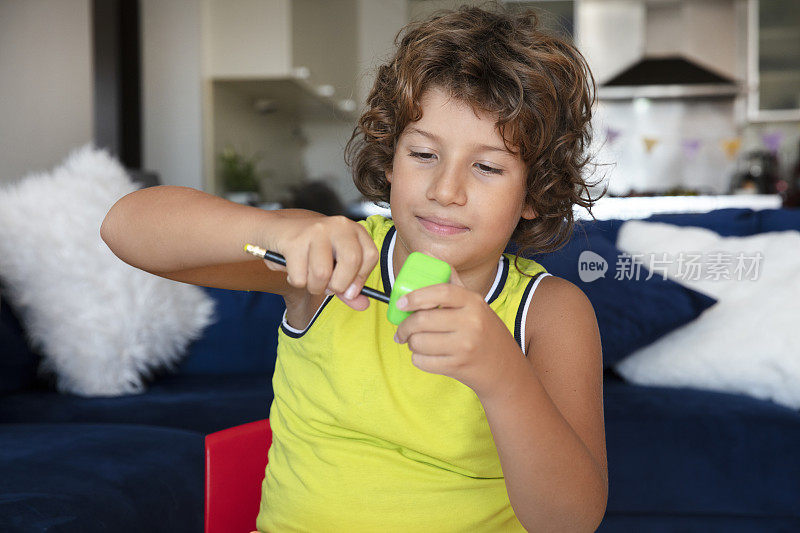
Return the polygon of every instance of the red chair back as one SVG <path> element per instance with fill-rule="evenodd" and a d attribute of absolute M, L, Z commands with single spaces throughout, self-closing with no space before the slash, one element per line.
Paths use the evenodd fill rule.
<path fill-rule="evenodd" d="M 271 431 L 268 418 L 224 430 L 207 435 L 205 439 L 205 533 L 250 533 L 256 529 L 255 522 L 259 508 L 262 482 L 268 458 L 268 452 L 272 439 Z"/>

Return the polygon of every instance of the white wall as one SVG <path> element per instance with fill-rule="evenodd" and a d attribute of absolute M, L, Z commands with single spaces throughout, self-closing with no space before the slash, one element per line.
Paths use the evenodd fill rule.
<path fill-rule="evenodd" d="M 59 163 L 72 150 L 92 140 L 93 136 L 93 89 L 90 0 L 25 0 L 21 1 L 0 1 L 0 183 L 13 181 L 31 172 L 48 170 Z"/>
<path fill-rule="evenodd" d="M 722 146 L 723 140 L 737 137 L 732 100 L 706 100 L 654 99 L 636 106 L 630 101 L 600 101 L 593 118 L 595 136 L 593 149 L 598 150 L 599 162 L 613 162 L 614 167 L 603 167 L 594 179 L 605 173 L 610 194 L 625 195 L 633 189 L 640 191 L 666 191 L 675 187 L 696 189 L 705 194 L 726 194 L 735 168 L 735 162 L 727 158 Z M 612 142 L 604 142 L 606 127 L 619 131 L 619 137 Z M 696 151 L 690 151 L 682 143 L 691 140 L 700 141 Z M 645 137 L 656 139 L 656 144 L 648 151 L 644 142 Z"/>
<path fill-rule="evenodd" d="M 357 69 L 359 73 L 356 82 L 357 103 L 360 107 L 364 103 L 373 84 L 378 66 L 391 58 L 394 52 L 394 39 L 397 33 L 408 21 L 409 11 L 407 0 L 383 0 L 376 2 L 369 0 L 359 0 L 358 4 L 359 30 Z"/>
<path fill-rule="evenodd" d="M 142 56 L 143 167 L 157 172 L 163 184 L 188 186 L 200 189 L 204 188 L 202 140 L 202 67 L 201 16 L 202 6 L 200 0 L 141 0 Z"/>

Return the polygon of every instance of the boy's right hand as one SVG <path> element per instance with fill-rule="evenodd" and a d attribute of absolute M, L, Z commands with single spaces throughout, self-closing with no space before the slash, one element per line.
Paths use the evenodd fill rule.
<path fill-rule="evenodd" d="M 274 232 L 269 248 L 283 255 L 286 260 L 286 267 L 264 260 L 270 270 L 287 271 L 287 282 L 293 287 L 318 295 L 329 291 L 337 295 L 341 300 L 354 309 L 363 310 L 369 306 L 368 298 L 359 293 L 378 261 L 379 253 L 367 230 L 361 225 L 343 216 L 322 216 L 318 217 L 286 219 L 279 232 Z"/>

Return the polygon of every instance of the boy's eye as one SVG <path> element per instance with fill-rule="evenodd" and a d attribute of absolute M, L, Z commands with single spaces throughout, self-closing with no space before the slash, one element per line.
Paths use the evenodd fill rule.
<path fill-rule="evenodd" d="M 481 171 L 485 173 L 498 174 L 503 174 L 503 170 L 492 167 L 478 163 L 477 165 Z M 435 154 L 428 153 L 424 153 L 411 151 L 409 155 L 425 161 L 428 161 L 435 157 Z"/>
<path fill-rule="evenodd" d="M 483 171 L 486 172 L 496 174 L 501 174 L 504 172 L 500 169 L 499 169 L 491 167 L 481 164 L 476 164 L 480 167 L 482 167 Z"/>
<path fill-rule="evenodd" d="M 409 155 L 413 157 L 416 157 L 425 160 L 430 160 L 430 157 L 422 157 L 424 156 L 428 156 L 435 157 L 435 154 L 428 153 L 424 153 L 411 151 Z"/>

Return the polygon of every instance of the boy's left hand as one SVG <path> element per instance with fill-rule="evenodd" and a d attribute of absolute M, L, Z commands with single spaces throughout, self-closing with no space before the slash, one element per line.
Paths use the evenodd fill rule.
<path fill-rule="evenodd" d="M 518 373 L 519 365 L 524 362 L 524 355 L 506 326 L 480 295 L 467 289 L 460 279 L 455 269 L 451 267 L 451 281 L 418 289 L 405 295 L 407 303 L 401 310 L 414 312 L 399 325 L 395 338 L 396 342 L 407 343 L 412 353 L 412 363 L 422 371 L 449 376 L 472 388 L 479 398 L 496 393 L 505 388 L 511 378 Z"/>

